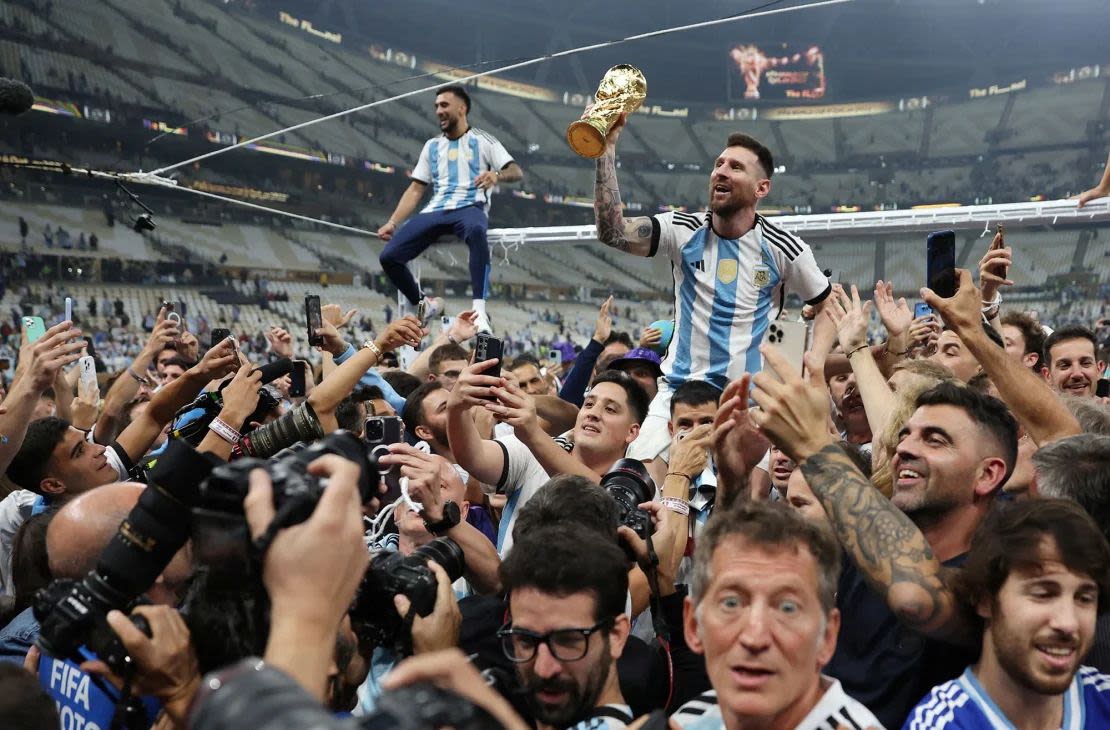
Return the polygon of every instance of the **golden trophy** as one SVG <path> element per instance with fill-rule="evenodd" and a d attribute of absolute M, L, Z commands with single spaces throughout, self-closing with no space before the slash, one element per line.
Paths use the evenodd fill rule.
<path fill-rule="evenodd" d="M 595 103 L 588 106 L 580 119 L 567 127 L 567 141 L 572 150 L 580 156 L 593 159 L 602 156 L 606 147 L 606 136 L 612 125 L 622 113 L 629 113 L 640 107 L 646 96 L 647 82 L 642 72 L 636 67 L 626 64 L 620 64 L 609 69 L 603 77 L 595 95 Z"/>

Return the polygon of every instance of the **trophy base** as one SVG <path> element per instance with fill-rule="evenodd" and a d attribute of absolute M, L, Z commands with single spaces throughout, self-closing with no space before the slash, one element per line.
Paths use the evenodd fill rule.
<path fill-rule="evenodd" d="M 567 129 L 566 135 L 568 144 L 575 153 L 585 158 L 596 159 L 604 154 L 606 147 L 605 137 L 597 128 L 585 121 L 579 120 L 571 124 Z"/>

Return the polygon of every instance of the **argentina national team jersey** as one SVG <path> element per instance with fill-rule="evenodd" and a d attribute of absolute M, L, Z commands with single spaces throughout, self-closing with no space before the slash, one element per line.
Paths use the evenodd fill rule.
<path fill-rule="evenodd" d="M 459 139 L 451 140 L 442 134 L 427 141 L 424 146 L 412 175 L 412 179 L 432 186 L 433 193 L 430 202 L 423 208 L 422 213 L 456 209 L 474 205 L 481 206 L 488 215 L 490 204 L 490 190 L 479 189 L 473 182 L 483 172 L 500 170 L 514 160 L 498 140 L 484 131 L 471 127 Z"/>
<path fill-rule="evenodd" d="M 925 699 L 914 708 L 903 726 L 903 730 L 1011 730 L 1015 727 L 986 692 L 969 666 L 960 677 L 935 687 Z M 1110 675 L 1101 674 L 1094 667 L 1082 666 L 1063 695 L 1063 713 L 1061 730 L 1079 730 L 1110 727 Z"/>
<path fill-rule="evenodd" d="M 794 292 L 810 305 L 819 303 L 831 292 L 831 285 L 818 266 L 807 243 L 772 224 L 758 213 L 753 228 L 738 239 L 722 239 L 711 229 L 709 213 L 670 212 L 654 216 L 651 255 L 661 252 L 670 259 L 675 283 L 675 333 L 661 368 L 672 390 L 688 380 L 704 380 L 721 389 L 745 372 L 757 373 L 762 366 L 758 348 L 770 324 L 781 309 L 787 292 Z"/>

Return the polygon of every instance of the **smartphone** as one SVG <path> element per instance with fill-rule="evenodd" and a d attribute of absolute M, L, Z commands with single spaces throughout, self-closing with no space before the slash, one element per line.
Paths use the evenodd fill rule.
<path fill-rule="evenodd" d="M 365 424 L 364 438 L 370 445 L 371 456 L 375 461 L 379 457 L 388 453 L 388 445 L 404 441 L 404 428 L 402 418 L 395 416 L 374 416 L 366 419 Z M 395 464 L 383 472 L 379 470 L 386 487 L 386 491 L 381 497 L 381 504 L 389 504 L 401 497 L 400 470 Z"/>
<path fill-rule="evenodd" d="M 955 258 L 955 238 L 954 231 L 936 231 L 928 235 L 927 242 L 927 286 L 942 298 L 950 298 L 954 296 L 956 291 Z"/>
<path fill-rule="evenodd" d="M 309 365 L 308 361 L 300 360 L 293 360 L 293 368 L 290 374 L 291 382 L 288 393 L 291 398 L 305 396 L 306 392 L 307 369 Z"/>
<path fill-rule="evenodd" d="M 71 297 L 66 297 L 64 301 L 64 320 L 72 322 L 73 320 L 73 301 Z"/>
<path fill-rule="evenodd" d="M 322 317 L 320 299 L 319 295 L 305 295 L 306 320 L 308 335 L 308 342 L 310 346 L 323 346 L 323 337 L 315 332 L 322 327 Z"/>
<path fill-rule="evenodd" d="M 23 317 L 23 327 L 27 334 L 27 339 L 29 343 L 33 343 L 45 335 L 46 330 L 43 319 L 37 316 Z"/>
<path fill-rule="evenodd" d="M 176 322 L 180 328 L 181 322 L 181 315 L 174 311 L 175 307 L 174 303 L 169 301 L 162 301 L 162 307 L 165 311 L 165 319 Z"/>
<path fill-rule="evenodd" d="M 185 301 L 178 301 L 175 305 L 176 311 L 182 319 L 187 316 L 187 306 Z"/>
<path fill-rule="evenodd" d="M 927 316 L 934 314 L 932 308 L 924 302 L 919 302 L 915 304 L 914 313 L 914 319 L 918 319 Z"/>
<path fill-rule="evenodd" d="M 475 352 L 475 362 L 480 362 L 492 359 L 498 360 L 494 365 L 488 368 L 483 374 L 494 377 L 500 377 L 502 368 L 503 346 L 500 339 L 487 333 L 479 333 L 477 336 L 477 342 Z"/>
<path fill-rule="evenodd" d="M 777 320 L 770 323 L 765 336 L 765 342 L 774 345 L 799 374 L 803 372 L 803 358 L 808 346 L 809 332 L 808 325 L 804 322 L 785 320 Z"/>
<path fill-rule="evenodd" d="M 550 349 L 548 353 L 548 361 L 554 365 L 562 365 L 562 351 L 558 349 Z"/>
<path fill-rule="evenodd" d="M 1110 379 L 1102 378 L 1097 381 L 1095 396 L 1101 398 L 1106 398 L 1110 397 Z"/>
<path fill-rule="evenodd" d="M 79 358 L 79 378 L 81 386 L 85 391 L 91 391 L 98 388 L 98 383 L 95 365 L 95 359 L 91 356 L 86 355 Z"/>
<path fill-rule="evenodd" d="M 226 328 L 215 328 L 211 330 L 211 335 L 210 348 L 216 346 L 223 340 L 231 337 L 231 331 Z"/>

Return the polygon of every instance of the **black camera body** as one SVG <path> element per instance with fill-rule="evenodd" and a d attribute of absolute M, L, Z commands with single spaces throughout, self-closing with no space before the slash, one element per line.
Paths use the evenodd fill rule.
<path fill-rule="evenodd" d="M 351 613 L 352 623 L 359 636 L 373 645 L 396 648 L 399 642 L 408 640 L 408 632 L 401 631 L 403 622 L 393 603 L 394 595 L 404 595 L 410 600 L 412 612 L 422 617 L 430 615 L 435 608 L 438 586 L 436 577 L 427 564 L 428 560 L 435 560 L 447 573 L 451 581 L 457 580 L 464 572 L 465 563 L 462 549 L 449 537 L 439 537 L 422 546 L 407 557 L 396 552 L 376 554 L 360 585 Z"/>
<path fill-rule="evenodd" d="M 114 608 L 116 601 L 96 590 L 99 581 L 93 576 L 83 581 L 61 579 L 54 581 L 35 595 L 34 612 L 37 617 L 41 615 L 44 621 L 40 645 L 51 656 L 77 659 L 82 646 L 92 652 L 118 676 L 125 677 L 130 673 L 131 664 L 127 650 L 106 619 L 107 613 Z M 149 637 L 152 633 L 148 623 L 141 615 L 129 616 L 133 624 Z"/>
<path fill-rule="evenodd" d="M 646 540 L 652 530 L 650 515 L 638 505 L 654 499 L 655 489 L 654 483 L 644 464 L 636 459 L 623 458 L 617 461 L 602 478 L 601 486 L 618 505 L 620 524 L 630 527 L 641 539 Z"/>

